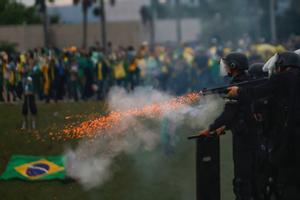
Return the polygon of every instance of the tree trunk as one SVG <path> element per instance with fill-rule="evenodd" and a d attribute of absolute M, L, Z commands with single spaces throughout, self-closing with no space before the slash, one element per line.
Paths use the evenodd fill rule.
<path fill-rule="evenodd" d="M 49 42 L 48 33 L 48 22 L 47 7 L 45 0 L 43 0 L 41 6 L 42 15 L 43 21 L 43 25 L 44 41 L 44 46 L 47 47 L 48 47 Z"/>
<path fill-rule="evenodd" d="M 156 36 L 155 31 L 156 33 L 156 26 L 155 28 L 157 15 L 156 11 L 157 7 L 157 3 L 153 0 L 151 2 L 151 19 L 149 24 L 150 30 L 150 44 L 151 48 L 153 48 L 156 42 Z"/>
<path fill-rule="evenodd" d="M 275 1 L 273 0 L 269 0 L 270 6 L 269 4 L 270 8 L 270 25 L 271 39 L 273 43 L 276 43 L 277 39 L 276 28 L 276 23 L 275 8 Z"/>
<path fill-rule="evenodd" d="M 104 0 L 100 0 L 100 13 L 99 17 L 100 16 L 101 32 L 101 39 L 103 47 L 104 53 L 105 55 L 107 52 L 107 39 L 106 32 L 107 34 L 106 25 L 106 18 L 105 7 Z"/>
<path fill-rule="evenodd" d="M 82 43 L 82 48 L 85 49 L 86 49 L 87 45 L 87 7 L 83 5 L 83 25 L 82 23 L 83 27 L 82 26 L 83 30 L 83 34 Z"/>
<path fill-rule="evenodd" d="M 180 1 L 178 0 L 176 0 L 176 6 L 175 4 L 176 8 L 176 25 L 177 41 L 178 45 L 180 45 L 182 39 L 181 26 L 181 16 L 180 5 Z"/>

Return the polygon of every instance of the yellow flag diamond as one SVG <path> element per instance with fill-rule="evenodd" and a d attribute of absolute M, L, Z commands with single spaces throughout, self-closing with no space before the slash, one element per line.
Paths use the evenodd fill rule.
<path fill-rule="evenodd" d="M 31 180 L 34 180 L 42 178 L 42 177 L 50 175 L 64 170 L 64 167 L 56 165 L 56 164 L 45 159 L 43 159 L 29 163 L 24 164 L 20 166 L 14 168 L 16 171 L 25 177 Z"/>

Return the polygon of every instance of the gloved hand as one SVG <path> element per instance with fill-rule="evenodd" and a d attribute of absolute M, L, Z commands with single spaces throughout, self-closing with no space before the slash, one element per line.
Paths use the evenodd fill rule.
<path fill-rule="evenodd" d="M 200 131 L 199 135 L 206 136 L 208 136 L 210 134 L 210 130 L 208 128 L 206 129 L 205 129 L 201 131 Z"/>
<path fill-rule="evenodd" d="M 224 133 L 226 126 L 224 126 L 224 125 L 220 127 L 213 131 L 209 130 L 208 128 L 201 131 L 199 135 L 203 136 L 216 135 L 214 134 L 219 135 L 220 135 Z"/>
<path fill-rule="evenodd" d="M 239 87 L 237 86 L 233 86 L 228 88 L 227 87 L 228 91 L 227 95 L 230 97 L 236 97 L 238 94 Z"/>
<path fill-rule="evenodd" d="M 220 135 L 224 133 L 226 126 L 224 125 L 215 130 L 215 133 L 218 135 Z"/>

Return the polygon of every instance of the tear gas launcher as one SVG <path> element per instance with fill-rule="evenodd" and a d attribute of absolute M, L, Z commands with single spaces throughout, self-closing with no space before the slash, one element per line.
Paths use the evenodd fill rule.
<path fill-rule="evenodd" d="M 238 86 L 243 86 L 258 85 L 263 83 L 269 79 L 270 78 L 266 77 L 264 78 L 256 79 L 247 81 L 239 82 L 239 83 L 224 85 L 226 86 L 217 87 L 209 89 L 204 89 L 201 91 L 199 92 L 203 95 L 218 94 L 227 94 L 228 90 L 229 87 Z"/>
<path fill-rule="evenodd" d="M 224 86 L 209 89 L 205 89 L 200 92 L 203 95 L 220 94 L 227 94 L 228 90 L 229 87 L 238 86 L 243 86 L 258 85 L 263 83 L 267 81 L 269 78 L 265 77 L 267 78 L 256 79 L 248 81 L 244 81 L 239 83 L 231 84 Z M 217 136 L 217 135 L 215 131 L 211 131 L 208 136 L 200 135 L 193 135 L 188 137 L 188 139 L 198 139 L 208 137 L 213 137 Z"/>

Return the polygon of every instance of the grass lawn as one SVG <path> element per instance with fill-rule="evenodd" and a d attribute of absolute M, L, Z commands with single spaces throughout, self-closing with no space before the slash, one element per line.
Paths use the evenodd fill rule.
<path fill-rule="evenodd" d="M 195 143 L 186 139 L 187 135 L 195 134 L 195 130 L 192 130 L 186 127 L 181 127 L 178 131 L 180 134 L 180 139 L 175 149 L 174 154 L 166 155 L 161 146 L 152 152 L 140 152 L 133 155 L 122 155 L 118 156 L 112 167 L 113 175 L 109 180 L 97 188 L 86 191 L 76 182 L 47 181 L 48 182 L 28 182 L 16 180 L 6 181 L 0 181 L 0 200 L 80 200 L 84 199 L 119 200 L 178 200 L 195 199 Z M 10 105 L 0 104 L 0 173 L 3 172 L 11 155 L 15 154 L 44 156 L 49 155 L 60 155 L 67 147 L 76 145 L 77 141 L 69 141 L 63 142 L 51 140 L 50 132 L 54 133 L 62 128 L 66 123 L 70 123 L 70 119 L 66 119 L 67 116 L 71 116 L 95 114 L 99 115 L 105 113 L 105 104 L 98 102 L 65 103 L 38 104 L 39 114 L 37 124 L 38 127 L 36 131 L 20 131 L 22 119 L 21 110 L 21 105 Z M 233 199 L 232 192 L 232 169 L 231 146 L 231 135 L 228 134 L 222 137 L 221 146 L 221 155 L 222 159 L 221 163 L 222 193 L 222 199 L 227 200 Z M 86 119 L 74 117 L 73 121 Z"/>

